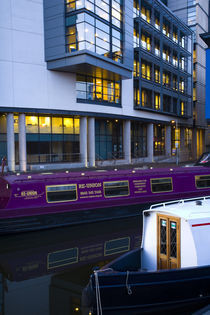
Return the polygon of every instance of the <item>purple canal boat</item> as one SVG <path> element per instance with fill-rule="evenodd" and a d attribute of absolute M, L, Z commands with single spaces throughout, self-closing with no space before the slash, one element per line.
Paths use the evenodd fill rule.
<path fill-rule="evenodd" d="M 0 234 L 40 229 L 66 225 L 91 222 L 100 220 L 117 218 L 139 214 L 141 218 L 141 210 L 146 208 L 155 203 L 168 201 L 172 200 L 210 195 L 210 168 L 199 166 L 193 166 L 191 167 L 159 168 L 147 169 L 111 170 L 79 172 L 72 172 L 68 171 L 64 172 L 14 174 L 10 175 L 0 176 Z"/>

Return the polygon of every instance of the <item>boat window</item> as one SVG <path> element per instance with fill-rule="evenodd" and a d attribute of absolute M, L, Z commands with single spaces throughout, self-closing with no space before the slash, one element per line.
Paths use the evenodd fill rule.
<path fill-rule="evenodd" d="M 198 188 L 209 188 L 210 186 L 210 175 L 204 175 L 200 176 L 195 176 L 195 181 L 197 189 Z"/>
<path fill-rule="evenodd" d="M 47 201 L 48 203 L 59 202 L 64 202 L 77 200 L 77 185 L 75 184 L 72 184 L 68 185 L 62 185 L 50 186 L 46 186 L 46 195 Z"/>
<path fill-rule="evenodd" d="M 177 224 L 176 222 L 170 221 L 170 257 L 177 258 Z"/>
<path fill-rule="evenodd" d="M 123 237 L 125 238 L 116 239 L 105 242 L 104 249 L 104 254 L 105 256 L 112 255 L 114 254 L 128 251 L 130 248 L 130 237 Z"/>
<path fill-rule="evenodd" d="M 163 219 L 161 219 L 160 222 L 160 253 L 166 255 L 167 253 L 167 245 L 166 240 L 167 242 L 167 221 Z"/>
<path fill-rule="evenodd" d="M 114 181 L 110 182 L 105 182 L 103 183 L 104 191 L 104 196 L 107 197 L 113 197 L 124 196 L 128 196 L 129 194 L 129 182 L 127 181 Z"/>
<path fill-rule="evenodd" d="M 77 263 L 78 261 L 78 248 L 76 247 L 74 248 L 66 249 L 54 252 L 48 254 L 47 264 L 47 268 L 50 269 L 68 265 L 73 263 Z"/>
<path fill-rule="evenodd" d="M 172 183 L 172 178 L 157 178 L 149 180 L 151 181 L 151 191 L 154 193 L 165 192 L 169 192 L 173 190 Z"/>

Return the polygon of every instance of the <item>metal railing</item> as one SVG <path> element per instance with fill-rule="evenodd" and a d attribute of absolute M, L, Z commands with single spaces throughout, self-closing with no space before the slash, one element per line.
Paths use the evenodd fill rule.
<path fill-rule="evenodd" d="M 28 164 L 47 163 L 72 163 L 81 162 L 81 157 L 80 153 L 68 153 L 64 154 L 31 154 L 27 156 L 27 162 Z"/>

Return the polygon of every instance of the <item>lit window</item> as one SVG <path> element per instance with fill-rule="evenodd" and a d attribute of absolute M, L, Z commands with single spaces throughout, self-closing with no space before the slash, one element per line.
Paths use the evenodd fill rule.
<path fill-rule="evenodd" d="M 26 116 L 26 132 L 29 133 L 38 133 L 38 116 Z"/>
<path fill-rule="evenodd" d="M 64 123 L 63 121 L 64 125 L 64 133 L 67 134 L 73 134 L 74 132 L 74 119 L 72 118 L 64 118 Z"/>
<path fill-rule="evenodd" d="M 160 110 L 160 94 L 159 93 L 155 93 L 155 108 L 156 110 Z"/>
<path fill-rule="evenodd" d="M 39 117 L 39 125 L 40 133 L 51 133 L 51 121 L 50 117 Z"/>
<path fill-rule="evenodd" d="M 180 107 L 181 116 L 184 116 L 185 114 L 185 102 L 181 101 L 180 105 L 181 109 Z"/>
<path fill-rule="evenodd" d="M 19 133 L 19 116 L 14 116 L 14 133 Z"/>
<path fill-rule="evenodd" d="M 57 134 L 61 134 L 63 133 L 63 129 L 62 118 L 56 117 L 52 117 L 52 133 Z"/>

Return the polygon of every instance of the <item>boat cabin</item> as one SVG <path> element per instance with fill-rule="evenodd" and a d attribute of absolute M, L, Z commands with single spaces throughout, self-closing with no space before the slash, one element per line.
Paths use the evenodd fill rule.
<path fill-rule="evenodd" d="M 210 265 L 210 197 L 204 197 L 187 200 L 183 200 L 154 205 L 150 207 L 150 209 L 143 212 L 143 232 L 141 258 L 142 268 L 149 271 L 163 269 L 170 269 L 201 266 Z"/>

